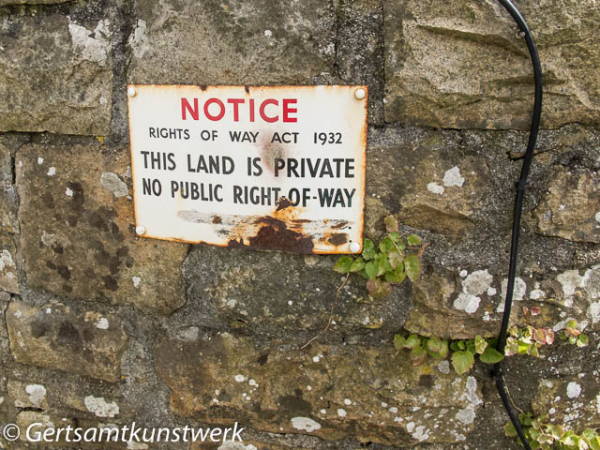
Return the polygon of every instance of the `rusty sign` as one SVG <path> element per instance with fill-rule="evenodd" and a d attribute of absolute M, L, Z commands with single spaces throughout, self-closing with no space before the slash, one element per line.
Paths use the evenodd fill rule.
<path fill-rule="evenodd" d="M 314 86 L 282 87 L 129 85 L 128 90 L 129 119 L 136 226 L 137 234 L 145 237 L 222 246 L 288 251 L 306 254 L 360 253 L 362 249 L 367 127 L 367 86 Z"/>

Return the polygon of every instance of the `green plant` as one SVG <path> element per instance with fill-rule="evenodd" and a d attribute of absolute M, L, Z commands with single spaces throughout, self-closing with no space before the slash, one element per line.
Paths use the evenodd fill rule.
<path fill-rule="evenodd" d="M 364 239 L 362 253 L 359 257 L 347 256 L 342 256 L 333 267 L 335 271 L 343 274 L 358 273 L 368 280 L 367 287 L 369 294 L 372 298 L 380 298 L 390 295 L 394 284 L 400 284 L 407 278 L 414 283 L 418 281 L 421 271 L 421 260 L 423 252 L 428 244 L 422 242 L 421 238 L 415 234 L 403 235 L 398 232 L 398 222 L 390 215 L 384 219 L 387 233 L 377 246 L 371 239 Z"/>
<path fill-rule="evenodd" d="M 579 347 L 584 347 L 588 345 L 589 339 L 587 335 L 581 333 L 581 332 L 578 328 L 578 324 L 576 320 L 570 320 L 566 325 L 564 330 L 561 330 L 558 337 L 562 340 L 567 340 L 571 344 L 576 345 Z"/>
<path fill-rule="evenodd" d="M 550 328 L 546 327 L 542 328 L 537 328 L 529 325 L 520 329 L 515 326 L 510 329 L 506 344 L 505 353 L 506 356 L 521 355 L 530 355 L 535 357 L 539 357 L 539 348 L 546 345 L 552 345 L 555 340 L 555 332 Z M 579 347 L 584 347 L 588 345 L 589 340 L 587 335 L 583 334 L 578 329 L 578 323 L 574 320 L 570 320 L 566 325 L 564 330 L 560 331 L 559 338 Z"/>
<path fill-rule="evenodd" d="M 531 414 L 520 414 L 519 420 L 528 441 L 532 449 L 537 449 L 548 450 L 552 449 L 563 450 L 600 450 L 600 438 L 597 431 L 592 429 L 587 429 L 579 435 L 570 430 L 565 430 L 564 426 L 548 423 L 548 415 L 544 415 L 534 419 Z M 504 426 L 505 434 L 510 437 L 518 437 L 513 423 L 509 422 Z"/>
<path fill-rule="evenodd" d="M 399 334 L 394 335 L 394 346 L 399 350 L 410 350 L 410 357 L 414 364 L 420 364 L 426 361 L 430 357 L 437 360 L 444 360 L 450 355 L 453 367 L 457 374 L 461 375 L 470 371 L 475 362 L 475 356 L 479 354 L 479 359 L 486 364 L 494 364 L 502 360 L 505 357 L 495 349 L 496 342 L 496 338 L 485 339 L 478 335 L 475 339 L 465 340 L 456 340 L 450 341 L 436 337 L 428 337 L 412 334 L 406 337 Z"/>

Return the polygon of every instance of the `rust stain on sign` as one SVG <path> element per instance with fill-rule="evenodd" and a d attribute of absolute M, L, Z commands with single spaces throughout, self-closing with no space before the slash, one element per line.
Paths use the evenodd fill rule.
<path fill-rule="evenodd" d="M 350 244 L 357 243 L 361 252 L 363 234 L 367 125 L 367 88 L 363 86 L 252 87 L 244 86 L 138 86 L 129 88 L 129 113 L 136 224 L 146 237 L 193 243 L 206 243 L 219 246 L 288 251 L 304 254 L 350 253 Z"/>

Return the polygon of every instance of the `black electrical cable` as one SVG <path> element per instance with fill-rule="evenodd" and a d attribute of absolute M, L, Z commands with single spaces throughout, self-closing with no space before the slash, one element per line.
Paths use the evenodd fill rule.
<path fill-rule="evenodd" d="M 510 14 L 518 26 L 525 39 L 533 65 L 535 86 L 535 98 L 533 115 L 527 148 L 517 187 L 517 193 L 514 212 L 509 271 L 503 318 L 497 346 L 497 350 L 502 354 L 504 353 L 512 305 L 518 258 L 518 251 L 521 219 L 524 195 L 528 176 L 533 159 L 540 124 L 542 108 L 542 69 L 537 49 L 529 28 L 522 15 L 510 0 L 498 0 Z M 526 450 L 532 450 L 516 415 L 512 409 L 501 369 L 501 364 L 497 363 L 492 371 L 496 381 L 496 385 L 505 408 Z"/>

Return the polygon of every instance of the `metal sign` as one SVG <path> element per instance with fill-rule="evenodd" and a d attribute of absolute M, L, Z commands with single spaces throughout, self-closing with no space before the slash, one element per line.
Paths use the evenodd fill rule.
<path fill-rule="evenodd" d="M 146 237 L 212 245 L 288 251 L 306 254 L 360 253 L 362 249 L 367 127 L 367 88 L 363 86 L 302 86 L 296 87 L 186 86 L 130 85 L 128 89 L 130 133 L 136 226 L 136 232 Z"/>

